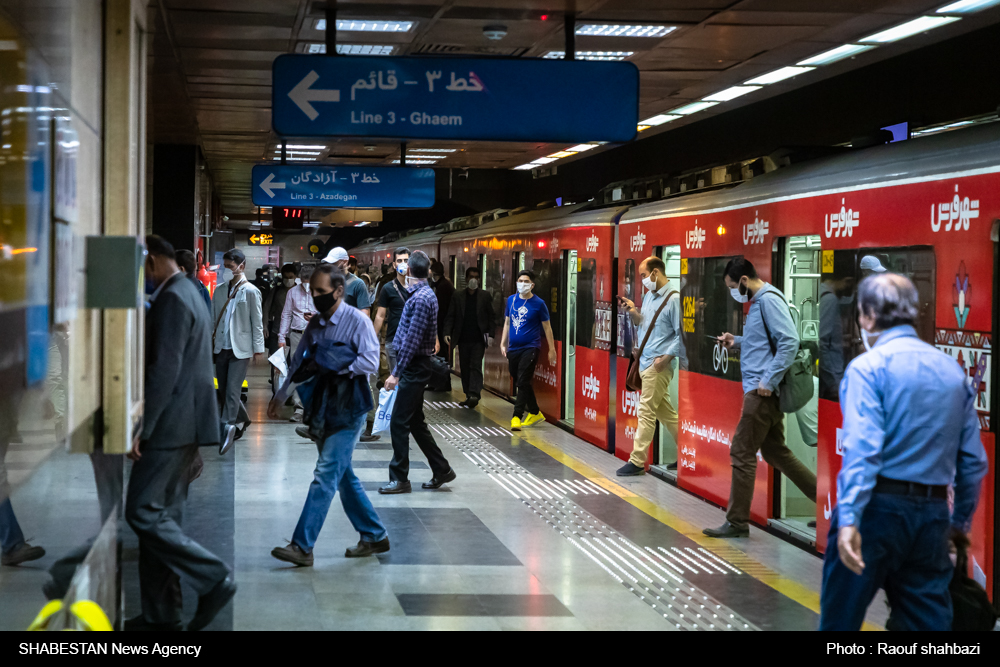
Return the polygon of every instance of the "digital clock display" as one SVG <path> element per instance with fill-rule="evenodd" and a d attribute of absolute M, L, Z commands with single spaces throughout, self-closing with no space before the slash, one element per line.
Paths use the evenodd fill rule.
<path fill-rule="evenodd" d="M 272 210 L 272 220 L 274 229 L 302 229 L 308 217 L 307 213 L 307 209 L 286 207 L 274 207 Z"/>

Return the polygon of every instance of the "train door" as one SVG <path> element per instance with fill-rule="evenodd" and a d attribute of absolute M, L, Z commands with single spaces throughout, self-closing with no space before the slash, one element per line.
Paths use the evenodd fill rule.
<path fill-rule="evenodd" d="M 785 416 L 785 432 L 786 444 L 795 456 L 815 475 L 817 468 L 817 448 L 819 428 L 819 375 L 818 370 L 820 327 L 820 299 L 827 290 L 821 283 L 821 241 L 818 235 L 779 238 L 776 248 L 774 283 L 785 295 L 800 342 L 800 346 L 810 350 L 814 366 L 814 393 L 807 405 L 796 413 Z M 811 543 L 815 541 L 816 504 L 784 476 L 774 471 L 774 522 L 789 532 Z"/>
<path fill-rule="evenodd" d="M 657 422 L 657 433 L 654 439 L 653 466 L 657 466 L 658 471 L 674 478 L 676 477 L 678 446 L 677 441 L 664 425 Z M 666 276 L 669 281 L 668 291 L 681 291 L 681 256 L 680 245 L 654 247 L 654 254 L 665 262 Z M 686 366 L 683 351 L 673 363 L 673 375 L 668 390 L 669 403 L 676 410 L 678 403 L 678 387 L 679 369 Z M 678 330 L 677 335 L 682 335 Z"/>
<path fill-rule="evenodd" d="M 565 350 L 563 392 L 563 421 L 572 426 L 575 420 L 575 366 L 577 331 L 578 270 L 579 270 L 578 252 L 574 250 L 569 250 L 564 253 L 566 270 L 565 274 L 567 302 L 565 324 Z"/>
<path fill-rule="evenodd" d="M 449 256 L 448 273 L 449 278 L 456 289 L 459 289 L 458 274 L 457 258 L 454 254 Z M 464 283 L 464 275 L 463 276 L 463 283 Z M 464 284 L 461 288 L 464 289 Z"/>

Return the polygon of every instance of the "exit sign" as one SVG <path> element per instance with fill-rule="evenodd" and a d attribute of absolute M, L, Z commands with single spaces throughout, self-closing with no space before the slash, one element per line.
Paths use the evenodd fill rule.
<path fill-rule="evenodd" d="M 252 233 L 249 237 L 250 246 L 266 246 L 273 245 L 273 234 L 269 233 Z"/>

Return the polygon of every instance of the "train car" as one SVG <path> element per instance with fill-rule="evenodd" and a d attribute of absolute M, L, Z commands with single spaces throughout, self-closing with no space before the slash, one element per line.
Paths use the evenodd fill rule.
<path fill-rule="evenodd" d="M 818 358 L 812 403 L 800 413 L 786 416 L 786 441 L 798 457 L 818 474 L 817 502 L 813 504 L 759 458 L 752 520 L 815 541 L 816 549 L 824 551 L 842 457 L 838 389 L 844 366 L 863 351 L 856 319 L 856 283 L 879 266 L 911 277 L 921 297 L 920 337 L 956 358 L 976 391 L 982 439 L 991 464 L 973 524 L 972 573 L 990 592 L 994 591 L 995 395 L 996 370 L 991 349 L 997 330 L 997 227 L 1000 216 L 1000 123 L 846 153 L 774 171 L 726 189 L 671 198 L 630 209 L 618 226 L 618 292 L 626 294 L 637 287 L 636 268 L 645 256 L 662 255 L 681 293 L 684 354 L 674 390 L 680 417 L 678 443 L 665 434 L 651 449 L 651 464 L 660 467 L 676 462 L 676 484 L 720 506 L 727 503 L 730 487 L 729 444 L 740 415 L 743 394 L 738 356 L 719 347 L 713 338 L 726 331 L 740 335 L 748 307 L 734 302 L 722 281 L 725 265 L 735 254 L 749 257 L 763 278 L 785 294 L 802 342 Z M 632 450 L 636 397 L 624 390 L 625 359 L 630 354 L 635 334 L 622 325 L 618 338 L 616 454 L 624 460 Z"/>
<path fill-rule="evenodd" d="M 366 239 L 360 244 L 350 249 L 349 254 L 358 260 L 358 269 L 360 273 L 367 273 L 371 275 L 377 276 L 381 275 L 381 267 L 382 261 L 379 254 L 376 249 L 380 243 L 380 237 Z"/>
<path fill-rule="evenodd" d="M 465 288 L 465 270 L 474 265 L 481 269 L 483 288 L 492 293 L 496 318 L 496 337 L 487 350 L 484 362 L 484 381 L 487 388 L 504 397 L 512 398 L 513 388 L 506 360 L 499 350 L 507 298 L 514 293 L 517 272 L 526 268 L 536 273 L 535 293 L 545 300 L 549 308 L 558 358 L 556 366 L 549 366 L 545 341 L 535 374 L 535 390 L 541 410 L 547 419 L 563 426 L 590 443 L 609 450 L 613 426 L 612 375 L 615 363 L 612 342 L 615 260 L 615 225 L 627 206 L 599 208 L 587 203 L 525 212 L 491 221 L 477 228 L 448 234 L 440 240 L 441 257 L 457 290 Z"/>

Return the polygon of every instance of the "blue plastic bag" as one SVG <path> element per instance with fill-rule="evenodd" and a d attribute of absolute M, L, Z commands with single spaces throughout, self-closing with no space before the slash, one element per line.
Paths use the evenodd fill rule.
<path fill-rule="evenodd" d="M 396 397 L 396 389 L 389 391 L 383 388 L 379 391 L 379 403 L 372 429 L 372 433 L 376 433 L 388 430 L 390 425 L 392 413 Z"/>

